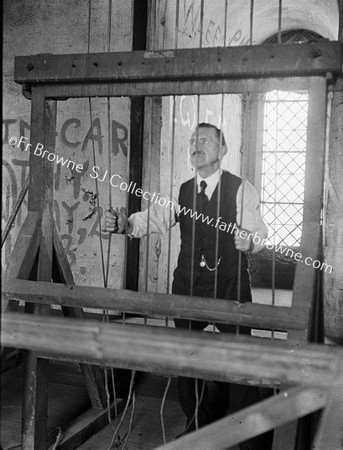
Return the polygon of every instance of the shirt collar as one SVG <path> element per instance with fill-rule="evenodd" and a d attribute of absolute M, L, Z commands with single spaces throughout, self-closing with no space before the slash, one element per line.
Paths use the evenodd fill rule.
<path fill-rule="evenodd" d="M 197 176 L 197 184 L 200 185 L 201 181 L 205 181 L 207 184 L 208 185 L 217 185 L 217 184 L 222 173 L 222 169 L 220 168 L 214 173 L 208 177 L 206 178 L 202 178 L 198 173 Z"/>

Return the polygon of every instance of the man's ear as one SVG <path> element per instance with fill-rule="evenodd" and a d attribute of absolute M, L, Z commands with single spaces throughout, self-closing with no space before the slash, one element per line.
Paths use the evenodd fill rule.
<path fill-rule="evenodd" d="M 228 151 L 228 147 L 226 145 L 222 145 L 220 149 L 220 159 L 222 160 L 224 156 L 225 156 Z"/>

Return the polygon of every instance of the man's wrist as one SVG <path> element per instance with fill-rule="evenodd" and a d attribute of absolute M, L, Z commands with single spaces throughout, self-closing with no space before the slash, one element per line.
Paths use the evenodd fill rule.
<path fill-rule="evenodd" d="M 117 228 L 115 232 L 117 234 L 126 234 L 128 223 L 126 216 L 122 213 L 117 213 Z"/>
<path fill-rule="evenodd" d="M 126 220 L 126 224 L 123 234 L 125 234 L 131 237 L 131 235 L 133 230 L 133 226 L 132 222 L 128 219 Z"/>
<path fill-rule="evenodd" d="M 117 232 L 119 234 L 123 234 L 129 236 L 130 238 L 134 237 L 132 236 L 133 228 L 133 223 L 128 219 L 125 218 L 127 217 L 123 215 L 123 224 L 122 228 L 120 227 Z"/>

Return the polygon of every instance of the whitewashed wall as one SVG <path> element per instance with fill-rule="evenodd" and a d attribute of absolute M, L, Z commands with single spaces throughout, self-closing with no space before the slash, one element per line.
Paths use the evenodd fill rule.
<path fill-rule="evenodd" d="M 107 99 L 93 99 L 93 124 L 91 128 L 88 99 L 58 102 L 56 153 L 84 165 L 86 170 L 80 174 L 55 164 L 55 195 L 54 208 L 57 226 L 61 235 L 77 284 L 103 285 L 103 280 L 99 238 L 99 225 L 97 208 L 94 212 L 95 181 L 90 177 L 93 162 L 91 136 L 94 135 L 96 160 L 103 174 L 108 167 L 108 133 L 112 133 L 111 146 L 112 171 L 126 178 L 127 153 L 129 146 L 129 100 L 111 100 L 111 125 L 107 124 Z M 26 0 L 5 0 L 4 5 L 4 49 L 3 170 L 4 175 L 2 221 L 4 226 L 18 196 L 28 172 L 28 155 L 19 149 L 10 147 L 8 137 L 24 135 L 29 137 L 30 113 L 30 102 L 21 95 L 21 86 L 13 82 L 14 56 L 44 53 L 64 54 L 73 53 L 86 53 L 88 46 L 88 2 L 79 0 L 44 1 Z M 111 51 L 131 50 L 131 30 L 132 10 L 130 1 L 115 3 L 111 18 Z M 108 48 L 108 2 L 103 0 L 92 0 L 90 43 L 90 52 L 106 52 Z M 123 264 L 124 236 L 112 236 L 110 286 L 121 287 Z M 25 218 L 27 205 L 26 199 L 5 245 L 2 259 L 4 268 L 8 259 L 20 226 Z M 100 210 L 108 209 L 109 184 L 107 179 L 99 185 Z M 113 203 L 125 207 L 125 196 L 118 189 L 112 188 Z M 108 234 L 102 233 L 106 263 Z"/>
<path fill-rule="evenodd" d="M 326 331 L 329 336 L 343 336 L 341 326 L 343 305 L 342 232 L 341 214 L 337 213 L 343 200 L 336 194 L 340 192 L 342 181 L 337 181 L 337 167 L 341 167 L 340 154 L 336 148 L 342 148 L 341 133 L 338 132 L 340 141 L 332 137 L 325 174 L 329 207 L 326 211 L 325 233 L 326 233 L 324 262 L 333 266 L 335 271 L 331 274 L 324 274 L 324 294 L 326 325 Z M 154 49 L 161 49 L 199 47 L 200 43 L 200 12 L 201 0 L 180 0 L 178 29 L 176 26 L 176 1 L 162 0 L 157 2 L 154 21 L 157 25 L 154 31 Z M 250 41 L 250 0 L 232 0 L 228 2 L 227 21 L 224 25 L 225 9 L 225 1 L 204 0 L 204 17 L 201 44 L 205 47 L 223 46 L 225 34 L 226 46 L 248 45 Z M 334 0 L 283 0 L 283 4 L 281 30 L 306 29 L 317 33 L 330 40 L 338 40 L 338 2 Z M 177 98 L 175 121 L 175 167 L 173 179 L 173 191 L 177 192 L 179 185 L 192 176 L 187 157 L 188 140 L 196 121 L 196 101 L 191 97 Z M 226 122 L 225 133 L 231 150 L 230 157 L 224 163 L 224 167 L 238 175 L 241 171 L 239 153 L 242 141 L 241 130 L 241 103 L 238 96 L 229 96 L 226 107 L 223 112 Z M 252 39 L 253 44 L 259 44 L 278 32 L 278 1 L 255 0 Z M 149 266 L 148 289 L 155 291 L 164 291 L 168 288 L 166 282 L 166 272 L 168 265 L 168 237 L 151 239 L 150 246 L 151 260 Z M 160 189 L 165 192 L 169 192 L 171 151 L 171 100 L 166 98 L 163 104 L 163 125 L 161 155 Z M 200 121 L 209 121 L 217 125 L 221 122 L 218 113 L 218 99 L 202 97 Z M 176 262 L 176 258 L 179 248 L 179 234 L 177 228 L 173 230 L 170 264 L 170 281 Z M 332 136 L 336 136 L 338 130 L 343 129 L 342 118 L 335 108 L 336 114 Z M 142 281 L 146 268 L 141 266 Z M 335 175 L 328 167 L 335 168 Z M 146 284 L 143 280 L 141 286 Z"/>

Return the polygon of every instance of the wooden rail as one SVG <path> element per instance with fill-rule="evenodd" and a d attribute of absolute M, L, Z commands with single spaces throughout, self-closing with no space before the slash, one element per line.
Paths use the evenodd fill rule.
<path fill-rule="evenodd" d="M 49 304 L 86 308 L 106 309 L 151 316 L 165 316 L 188 319 L 201 320 L 270 329 L 285 330 L 291 329 L 300 330 L 306 329 L 308 325 L 308 310 L 300 308 L 294 309 L 293 308 L 249 303 L 241 303 L 226 300 L 155 293 L 141 293 L 128 290 L 106 289 L 96 287 L 67 285 L 54 283 L 20 280 L 9 280 L 3 287 L 3 295 L 6 299 L 19 300 L 40 304 Z"/>
<path fill-rule="evenodd" d="M 291 387 L 277 395 L 238 412 L 159 448 L 165 450 L 221 450 L 305 416 L 325 407 L 322 424 L 317 431 L 316 446 L 319 450 L 337 450 L 343 437 L 343 429 L 340 418 L 343 412 L 343 349 L 324 345 L 303 344 L 302 346 L 271 342 L 267 345 L 245 338 L 232 337 L 202 333 L 187 332 L 159 327 L 148 327 L 45 317 L 14 313 L 5 313 L 2 320 L 1 341 L 5 345 L 34 351 L 39 358 L 58 358 L 89 362 L 154 372 L 166 375 L 181 375 L 226 381 L 233 375 L 243 376 L 265 376 L 297 387 Z M 324 426 L 329 427 L 329 434 Z"/>
<path fill-rule="evenodd" d="M 113 83 L 129 82 L 180 81 L 192 80 L 192 82 L 204 79 L 220 80 L 224 78 L 275 77 L 284 75 L 293 76 L 324 75 L 328 72 L 341 72 L 342 52 L 342 45 L 338 42 L 314 42 L 316 43 L 294 44 L 283 46 L 276 44 L 233 47 L 201 48 L 155 51 L 140 51 L 85 54 L 55 55 L 51 54 L 15 57 L 14 80 L 19 83 L 43 83 L 58 84 L 66 82 L 79 83 L 77 82 L 98 83 L 109 81 Z"/>
<path fill-rule="evenodd" d="M 312 388 L 294 388 L 278 395 L 240 411 L 231 416 L 228 416 L 220 420 L 186 436 L 179 440 L 173 441 L 157 448 L 156 450 L 220 450 L 230 448 L 247 439 L 251 438 L 287 423 L 293 420 L 304 416 L 324 407 L 327 402 L 328 393 L 324 390 L 320 390 Z M 315 448 L 319 450 L 325 450 L 320 447 Z M 325 447 L 326 450 L 330 447 Z"/>
<path fill-rule="evenodd" d="M 259 342 L 251 338 L 240 338 L 217 335 L 184 331 L 162 327 L 149 327 L 92 321 L 46 317 L 15 313 L 4 313 L 2 323 L 1 339 L 3 345 L 18 348 L 29 349 L 40 353 L 42 357 L 71 357 L 74 361 L 96 363 L 171 375 L 179 375 L 226 381 L 233 375 L 244 379 L 250 377 L 261 377 L 283 383 L 325 388 L 336 382 L 338 376 L 343 373 L 343 350 L 335 347 L 311 345 L 292 345 L 287 343 Z"/>

